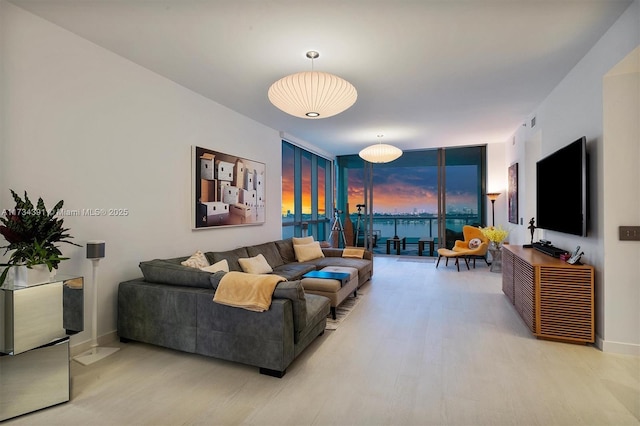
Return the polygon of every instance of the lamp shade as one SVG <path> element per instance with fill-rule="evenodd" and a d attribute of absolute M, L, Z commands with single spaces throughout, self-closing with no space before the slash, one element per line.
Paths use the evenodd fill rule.
<path fill-rule="evenodd" d="M 86 255 L 87 259 L 99 259 L 105 257 L 105 241 L 99 240 L 93 240 L 87 242 L 86 249 Z"/>
<path fill-rule="evenodd" d="M 351 83 L 335 75 L 323 72 L 313 71 L 307 71 L 289 75 L 273 83 L 268 91 L 268 98 L 273 105 L 286 113 L 300 118 L 315 119 L 327 118 L 343 112 L 354 104 L 357 98 L 357 91 Z"/>
<path fill-rule="evenodd" d="M 359 156 L 365 160 L 371 163 L 385 163 L 390 162 L 400 157 L 403 152 L 398 148 L 391 145 L 379 143 L 380 144 L 375 144 L 365 148 L 359 152 Z"/>
<path fill-rule="evenodd" d="M 502 194 L 500 193 L 488 193 L 486 194 L 490 201 L 494 201 Z"/>

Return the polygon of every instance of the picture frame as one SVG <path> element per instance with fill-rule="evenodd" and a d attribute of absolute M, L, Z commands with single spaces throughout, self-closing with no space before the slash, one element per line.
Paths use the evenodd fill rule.
<path fill-rule="evenodd" d="M 515 163 L 508 167 L 508 219 L 509 223 L 518 224 L 518 214 L 519 216 L 518 207 L 518 163 Z"/>
<path fill-rule="evenodd" d="M 216 228 L 229 226 L 258 225 L 265 223 L 266 202 L 265 198 L 266 172 L 266 164 L 257 161 L 197 146 L 192 146 L 192 226 L 194 230 Z"/>

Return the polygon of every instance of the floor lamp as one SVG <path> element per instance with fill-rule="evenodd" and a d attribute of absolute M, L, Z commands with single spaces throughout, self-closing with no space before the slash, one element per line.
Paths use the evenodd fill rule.
<path fill-rule="evenodd" d="M 500 196 L 501 193 L 487 193 L 487 197 L 488 197 L 492 204 L 492 226 L 495 226 L 495 203 L 496 199 Z"/>
<path fill-rule="evenodd" d="M 98 347 L 97 335 L 98 289 L 98 266 L 100 259 L 105 257 L 105 241 L 88 241 L 87 246 L 86 257 L 91 260 L 93 265 L 92 284 L 94 287 L 93 291 L 92 330 L 92 334 L 91 349 L 75 357 L 74 360 L 83 365 L 89 365 L 106 357 L 119 350 L 119 348 L 103 347 Z"/>

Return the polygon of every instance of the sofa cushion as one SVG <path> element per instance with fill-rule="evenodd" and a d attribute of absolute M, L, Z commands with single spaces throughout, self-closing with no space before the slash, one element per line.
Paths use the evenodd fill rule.
<path fill-rule="evenodd" d="M 306 273 L 311 271 L 316 270 L 316 266 L 311 263 L 299 263 L 287 263 L 275 268 L 273 273 L 284 277 L 289 281 L 301 279 L 302 275 Z"/>
<path fill-rule="evenodd" d="M 230 271 L 238 271 L 242 272 L 242 269 L 237 259 L 249 257 L 246 247 L 241 247 L 236 249 L 228 251 L 220 252 L 209 252 L 205 253 L 210 262 L 211 263 L 215 263 L 220 261 L 226 259 L 228 263 Z"/>
<path fill-rule="evenodd" d="M 320 269 L 330 266 L 336 266 L 351 267 L 359 269 L 358 270 L 370 268 L 372 263 L 371 261 L 366 259 L 346 258 L 327 257 L 325 258 L 316 260 L 313 262 L 319 270 Z"/>
<path fill-rule="evenodd" d="M 335 266 L 352 267 L 358 269 L 359 285 L 361 285 L 369 279 L 372 273 L 373 265 L 372 261 L 367 259 L 363 259 L 336 257 L 324 257 L 326 258 L 315 260 L 314 262 L 317 268 L 320 269 L 330 266 Z"/>
<path fill-rule="evenodd" d="M 263 255 L 269 265 L 273 268 L 285 264 L 282 257 L 275 242 L 268 242 L 262 244 L 251 246 L 246 247 L 249 256 L 254 257 L 259 254 Z"/>
<path fill-rule="evenodd" d="M 319 242 L 314 242 L 307 244 L 294 244 L 293 248 L 298 262 L 305 262 L 313 260 L 325 257 L 320 246 Z"/>
<path fill-rule="evenodd" d="M 145 281 L 150 282 L 173 285 L 192 287 L 210 288 L 210 282 L 209 278 L 211 273 L 203 271 L 199 269 L 181 265 L 180 263 L 189 257 L 182 257 L 173 259 L 158 259 L 141 262 L 139 266 L 143 274 Z"/>
<path fill-rule="evenodd" d="M 278 283 L 273 293 L 273 298 L 282 299 L 287 299 L 292 302 L 293 320 L 295 333 L 293 338 L 296 342 L 300 332 L 302 330 L 306 327 L 308 317 L 306 296 L 303 288 L 299 280 L 294 281 L 286 281 Z M 223 271 L 210 275 L 210 286 L 216 291 L 220 281 L 225 274 Z"/>
<path fill-rule="evenodd" d="M 287 239 L 275 241 L 277 247 L 284 264 L 296 262 L 295 253 L 293 247 L 293 243 L 291 238 Z"/>
<path fill-rule="evenodd" d="M 238 259 L 238 261 L 243 271 L 243 272 L 253 274 L 268 274 L 274 271 L 267 261 L 261 253 L 253 257 L 247 258 L 242 258 Z"/>

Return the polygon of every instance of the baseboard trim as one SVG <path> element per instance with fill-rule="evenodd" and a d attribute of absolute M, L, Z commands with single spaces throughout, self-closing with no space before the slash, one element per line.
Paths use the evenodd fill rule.
<path fill-rule="evenodd" d="M 91 339 L 78 343 L 75 343 L 70 346 L 70 352 L 72 358 L 83 353 L 91 348 Z M 118 341 L 117 331 L 114 331 L 98 337 L 98 346 L 105 346 L 113 343 Z"/>
<path fill-rule="evenodd" d="M 640 344 L 627 343 L 623 342 L 617 342 L 604 340 L 598 337 L 596 341 L 596 345 L 604 352 L 621 354 L 625 355 L 640 356 Z"/>

